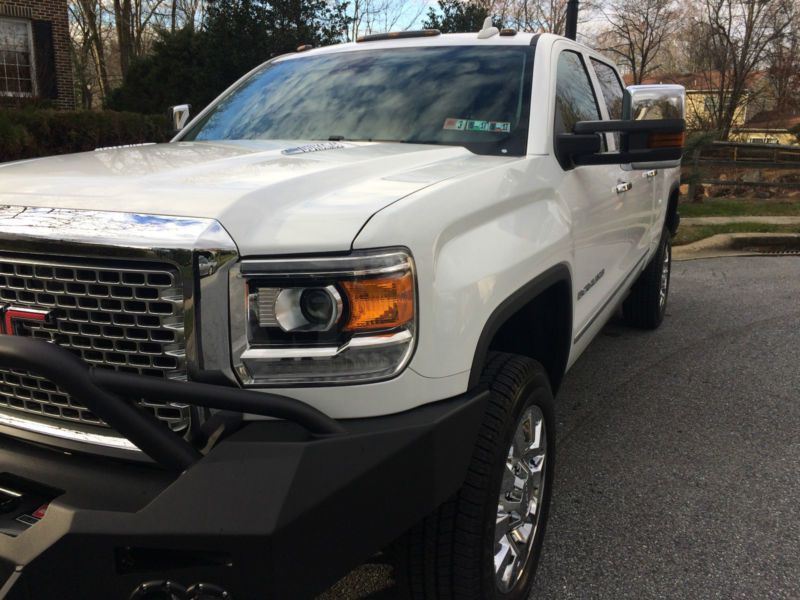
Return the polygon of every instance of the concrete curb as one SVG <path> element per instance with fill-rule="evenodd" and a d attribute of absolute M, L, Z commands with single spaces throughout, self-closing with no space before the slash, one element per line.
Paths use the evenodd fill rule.
<path fill-rule="evenodd" d="M 796 216 L 720 216 L 718 217 L 690 217 L 681 219 L 681 225 L 691 226 L 704 225 L 720 225 L 744 223 L 750 223 L 780 225 L 800 225 L 800 217 Z"/>
<path fill-rule="evenodd" d="M 754 251 L 754 247 L 765 247 L 774 248 L 777 254 L 782 248 L 789 248 L 800 251 L 800 234 L 772 233 L 755 234 L 751 233 L 736 233 L 732 234 L 718 234 L 687 245 L 673 247 L 673 259 L 678 261 L 717 257 L 769 255 L 763 251 Z"/>

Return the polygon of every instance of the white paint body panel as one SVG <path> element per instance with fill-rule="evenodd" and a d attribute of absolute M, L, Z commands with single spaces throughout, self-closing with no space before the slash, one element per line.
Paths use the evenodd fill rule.
<path fill-rule="evenodd" d="M 667 209 L 667 196 L 678 175 L 677 169 L 662 170 L 655 179 L 645 180 L 641 171 L 625 171 L 621 166 L 583 167 L 564 172 L 552 155 L 555 70 L 559 50 L 570 49 L 592 56 L 600 56 L 575 43 L 552 35 L 541 35 L 536 48 L 528 155 L 523 157 L 476 156 L 463 148 L 386 143 L 343 143 L 344 148 L 287 156 L 281 151 L 304 143 L 296 140 L 265 142 L 183 142 L 104 151 L 0 165 L 0 204 L 119 211 L 217 219 L 232 236 L 243 258 L 335 252 L 391 246 L 409 247 L 416 262 L 419 297 L 419 330 L 416 351 L 408 368 L 394 379 L 376 384 L 270 390 L 290 394 L 340 419 L 395 413 L 465 392 L 478 340 L 488 317 L 504 300 L 551 266 L 565 264 L 572 275 L 574 317 L 569 364 L 574 362 L 614 309 L 656 248 Z M 497 37 L 479 42 L 474 33 L 337 46 L 311 51 L 316 53 L 351 52 L 369 48 L 477 44 L 530 45 L 532 36 Z M 577 292 L 601 270 L 606 274 L 578 301 Z M 633 183 L 632 193 L 616 195 L 615 184 L 625 178 Z"/>
<path fill-rule="evenodd" d="M 279 142 L 188 142 L 113 149 L 0 165 L 0 204 L 42 207 L 101 210 L 212 218 L 221 222 L 235 240 L 242 256 L 348 250 L 361 225 L 379 209 L 431 184 L 480 169 L 506 159 L 476 156 L 462 148 L 388 143 L 346 143 L 344 148 L 285 156 L 282 151 L 304 143 L 296 141 Z"/>

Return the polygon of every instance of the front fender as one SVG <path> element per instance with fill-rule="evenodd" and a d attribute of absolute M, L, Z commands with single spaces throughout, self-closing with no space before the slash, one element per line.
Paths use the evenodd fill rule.
<path fill-rule="evenodd" d="M 386 208 L 373 216 L 354 241 L 354 249 L 401 244 L 410 248 L 414 254 L 419 280 L 419 341 L 410 368 L 425 377 L 438 378 L 471 371 L 478 347 L 486 325 L 497 308 L 527 284 L 557 264 L 571 265 L 572 247 L 570 215 L 558 199 L 552 177 L 537 157 L 516 160 L 498 159 L 498 166 L 432 186 Z"/>

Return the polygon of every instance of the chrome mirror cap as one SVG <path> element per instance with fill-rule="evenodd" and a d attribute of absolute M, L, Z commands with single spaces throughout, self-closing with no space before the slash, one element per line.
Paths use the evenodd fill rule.
<path fill-rule="evenodd" d="M 650 120 L 685 119 L 685 87 L 678 85 L 660 85 L 637 85 L 626 87 L 623 103 L 623 119 L 630 120 Z"/>

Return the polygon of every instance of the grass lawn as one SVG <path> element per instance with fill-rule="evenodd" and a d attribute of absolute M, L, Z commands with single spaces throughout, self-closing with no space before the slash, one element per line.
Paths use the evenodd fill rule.
<path fill-rule="evenodd" d="M 705 199 L 703 203 L 696 203 L 682 202 L 679 206 L 679 211 L 682 217 L 690 218 L 694 217 L 729 216 L 800 216 L 800 198 L 794 201 L 784 200 L 730 199 Z"/>
<path fill-rule="evenodd" d="M 688 226 L 681 224 L 677 234 L 673 241 L 675 246 L 688 244 L 710 236 L 722 233 L 800 233 L 800 225 L 780 225 L 753 223 L 733 223 L 731 224 Z M 680 210 L 682 217 L 686 214 L 681 206 Z M 782 214 L 792 214 L 790 213 L 779 213 Z M 701 215 L 704 216 L 713 216 L 711 215 Z"/>

